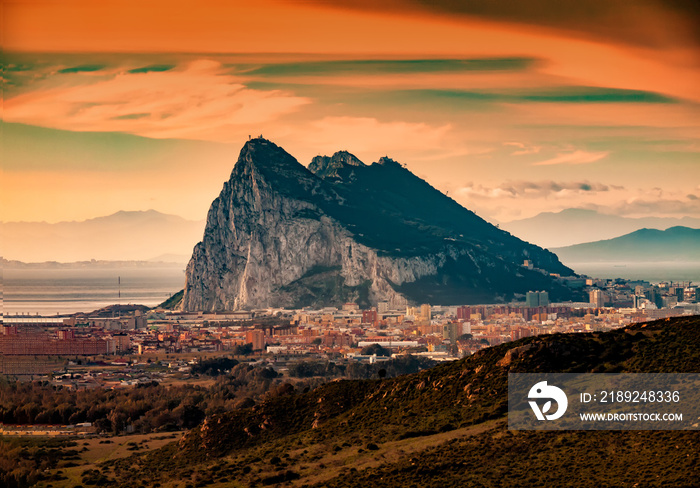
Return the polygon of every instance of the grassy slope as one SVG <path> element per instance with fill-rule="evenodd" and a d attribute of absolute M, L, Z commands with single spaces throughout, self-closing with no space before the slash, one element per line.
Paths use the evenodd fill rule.
<path fill-rule="evenodd" d="M 172 310 L 176 309 L 181 303 L 184 295 L 184 289 L 177 292 L 171 296 L 159 305 L 156 307 L 165 309 Z"/>
<path fill-rule="evenodd" d="M 286 482 L 294 484 L 319 483 L 325 486 L 507 486 L 510 479 L 521 485 L 560 485 L 570 483 L 580 486 L 622 485 L 643 480 L 641 486 L 688 485 L 699 477 L 700 446 L 698 432 L 508 432 L 503 421 L 507 405 L 507 372 L 700 372 L 700 318 L 693 317 L 637 325 L 608 333 L 555 335 L 530 338 L 489 349 L 461 361 L 440 365 L 430 370 L 389 380 L 337 381 L 305 394 L 292 393 L 267 400 L 253 408 L 214 416 L 170 446 L 137 459 L 103 466 L 111 477 L 116 472 L 117 485 L 128 486 L 123 473 L 136 473 L 150 484 L 159 483 L 163 486 L 185 486 L 188 481 L 200 486 L 228 486 L 222 479 L 248 484 Z M 526 351 L 518 348 L 528 343 L 534 346 Z"/>

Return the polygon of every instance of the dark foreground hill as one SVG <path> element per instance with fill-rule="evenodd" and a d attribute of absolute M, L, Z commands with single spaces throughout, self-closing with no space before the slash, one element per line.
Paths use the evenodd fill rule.
<path fill-rule="evenodd" d="M 528 338 L 486 350 L 465 359 L 441 365 L 423 372 L 391 379 L 332 382 L 310 392 L 298 392 L 289 384 L 255 407 L 211 416 L 177 442 L 152 453 L 101 465 L 103 485 L 130 486 L 134 478 L 149 486 L 387 486 L 695 486 L 700 476 L 700 434 L 691 431 L 551 432 L 520 432 L 506 430 L 507 380 L 508 372 L 700 372 L 700 317 L 688 317 L 636 325 L 606 333 L 560 334 Z"/>

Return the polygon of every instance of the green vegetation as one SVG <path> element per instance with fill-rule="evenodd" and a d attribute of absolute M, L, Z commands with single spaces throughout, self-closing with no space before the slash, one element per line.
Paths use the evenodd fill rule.
<path fill-rule="evenodd" d="M 193 366 L 193 372 L 218 377 L 210 388 L 189 385 L 175 386 L 162 386 L 155 382 L 146 383 L 136 387 L 112 390 L 100 389 L 74 391 L 45 382 L 12 382 L 4 381 L 0 383 L 0 422 L 7 424 L 38 424 L 63 425 L 87 422 L 93 423 L 98 432 L 120 434 L 129 428 L 138 433 L 179 430 L 196 426 L 203 420 L 205 415 L 234 410 L 243 400 L 258 401 L 281 385 L 282 381 L 273 369 L 245 364 L 239 364 L 237 360 L 223 357 L 201 361 Z"/>
<path fill-rule="evenodd" d="M 562 459 L 573 457 L 574 472 L 583 473 L 589 470 L 589 478 L 578 484 L 588 486 L 617 485 L 636 476 L 623 469 L 626 464 L 646 474 L 659 472 L 659 486 L 669 479 L 674 486 L 692 485 L 689 480 L 696 480 L 700 453 L 696 433 L 686 432 L 508 433 L 502 421 L 507 409 L 507 373 L 512 372 L 700 372 L 700 319 L 696 317 L 640 324 L 607 333 L 566 334 L 532 337 L 484 350 L 464 360 L 442 364 L 417 373 L 383 380 L 335 381 L 305 393 L 290 389 L 265 399 L 256 406 L 209 417 L 202 426 L 192 430 L 175 446 L 140 459 L 145 473 L 150 473 L 167 460 L 179 466 L 174 474 L 149 478 L 152 483 L 175 479 L 186 472 L 215 482 L 216 478 L 203 475 L 213 463 L 225 463 L 237 479 L 252 483 L 263 482 L 257 470 L 268 472 L 266 460 L 274 454 L 283 460 L 285 454 L 295 459 L 296 472 L 309 481 L 316 479 L 310 474 L 313 463 L 332 456 L 347 459 L 347 467 L 353 466 L 353 457 L 368 455 L 372 443 L 383 456 L 361 471 L 333 471 L 317 486 L 435 486 L 443 482 L 448 486 L 500 486 L 504 479 L 513 479 L 515 484 L 526 485 L 569 479 Z M 412 443 L 412 454 L 388 459 L 389 446 Z M 298 453 L 314 449 L 324 452 L 314 461 Z M 608 459 L 618 448 L 621 453 L 620 459 Z M 447 439 L 454 434 L 449 442 L 433 443 L 433 439 Z M 591 469 L 597 463 L 610 469 Z M 242 472 L 242 465 L 252 469 L 247 473 Z M 542 472 L 531 473 L 534 465 Z M 465 438 L 460 432 L 474 432 Z"/>
<path fill-rule="evenodd" d="M 187 432 L 179 441 L 156 450 L 135 449 L 129 457 L 102 462 L 83 475 L 86 481 L 99 480 L 102 486 L 130 487 L 137 478 L 145 486 L 258 486 L 281 484 L 340 487 L 375 486 L 633 486 L 694 486 L 700 477 L 700 439 L 694 431 L 552 432 L 512 432 L 505 429 L 508 372 L 700 372 L 700 317 L 686 317 L 630 326 L 607 333 L 561 334 L 532 337 L 484 350 L 463 360 L 443 364 L 411 374 L 377 380 L 381 370 L 375 369 L 369 379 L 353 381 L 338 379 L 313 388 L 302 382 L 294 384 L 279 381 L 257 400 L 243 398 L 233 407 L 208 414 L 204 422 Z M 220 376 L 208 396 L 217 398 L 237 392 L 231 388 L 244 370 L 251 375 L 264 374 L 250 365 L 237 364 L 227 376 Z M 365 367 L 382 367 L 391 375 L 389 362 Z M 338 371 L 328 362 L 323 371 Z M 406 357 L 404 367 L 417 358 Z"/>
<path fill-rule="evenodd" d="M 78 453 L 78 449 L 72 449 L 78 444 L 73 441 L 62 439 L 28 439 L 0 437 L 0 486 L 7 488 L 23 488 L 33 486 L 42 481 L 49 482 L 65 479 L 60 472 L 47 473 L 47 471 L 56 469 L 61 461 L 75 459 Z"/>
<path fill-rule="evenodd" d="M 361 351 L 361 355 L 372 355 L 376 354 L 378 356 L 391 356 L 391 351 L 377 343 L 364 347 Z"/>
<path fill-rule="evenodd" d="M 278 396 L 281 391 L 287 391 L 290 385 L 273 368 L 243 363 L 227 356 L 200 360 L 191 367 L 191 374 L 215 377 L 216 381 L 209 387 L 187 385 L 179 386 L 162 386 L 156 382 L 143 383 L 135 387 L 112 390 L 98 389 L 75 391 L 45 382 L 23 382 L 9 381 L 0 376 L 0 422 L 7 424 L 38 424 L 63 425 L 92 422 L 100 433 L 120 434 L 128 428 L 138 433 L 146 433 L 177 430 L 195 427 L 207 416 L 254 405 L 268 396 Z M 331 379 L 342 378 L 378 378 L 380 368 L 391 377 L 414 372 L 434 366 L 434 362 L 423 358 L 406 356 L 376 365 L 356 363 L 346 366 L 327 361 L 303 361 L 290 365 L 289 376 L 307 379 L 296 384 L 291 391 L 309 391 Z M 248 355 L 252 350 L 249 344 L 237 347 L 236 354 Z"/>
<path fill-rule="evenodd" d="M 353 362 L 346 365 L 339 364 L 329 361 L 316 361 L 310 360 L 294 363 L 289 368 L 289 376 L 297 378 L 323 377 L 329 379 L 343 378 L 350 379 L 369 379 L 381 377 L 395 377 L 413 373 L 433 367 L 437 363 L 431 359 L 409 355 L 402 355 L 387 361 L 371 364 L 367 363 Z M 386 356 L 391 355 L 389 351 L 378 346 L 386 352 L 377 356 Z M 375 351 L 374 345 L 368 347 Z"/>
<path fill-rule="evenodd" d="M 343 477 L 337 477 L 314 486 L 333 488 L 368 486 L 384 487 L 413 486 L 441 488 L 445 487 L 570 486 L 597 488 L 601 486 L 692 487 L 700 476 L 700 470 L 697 465 L 700 449 L 700 439 L 696 432 L 660 431 L 553 432 L 509 431 L 505 422 L 499 422 L 496 427 L 480 435 L 454 440 L 422 452 L 419 456 L 407 456 L 400 460 L 362 471 L 348 471 Z"/>
<path fill-rule="evenodd" d="M 156 307 L 170 310 L 176 309 L 182 301 L 184 294 L 184 289 L 177 292 L 171 296 L 159 305 Z"/>
<path fill-rule="evenodd" d="M 235 359 L 224 357 L 220 357 L 216 358 L 206 359 L 200 361 L 191 367 L 191 374 L 204 374 L 210 376 L 218 376 L 222 374 L 225 374 L 232 370 L 239 362 Z M 243 345 L 238 347 L 244 347 Z"/>

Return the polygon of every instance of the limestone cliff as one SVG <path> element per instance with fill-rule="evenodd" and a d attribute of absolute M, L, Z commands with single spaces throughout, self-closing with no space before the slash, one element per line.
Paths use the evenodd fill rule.
<path fill-rule="evenodd" d="M 388 158 L 368 166 L 347 152 L 315 158 L 310 171 L 274 143 L 260 138 L 246 142 L 228 180 L 209 210 L 203 239 L 195 248 L 187 268 L 183 305 L 184 310 L 234 310 L 277 306 L 338 305 L 346 301 L 356 301 L 365 306 L 384 300 L 441 303 L 469 303 L 501 299 L 533 289 L 547 289 L 556 294 L 557 286 L 547 274 L 529 270 L 519 265 L 528 258 L 541 268 L 563 274 L 572 274 L 553 254 L 519 240 L 483 221 Z"/>

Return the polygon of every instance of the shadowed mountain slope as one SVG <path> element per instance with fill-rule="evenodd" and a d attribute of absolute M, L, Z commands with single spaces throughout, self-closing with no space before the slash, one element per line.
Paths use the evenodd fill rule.
<path fill-rule="evenodd" d="M 454 304 L 504 300 L 534 289 L 547 289 L 554 298 L 568 298 L 572 293 L 549 274 L 572 275 L 573 271 L 561 264 L 554 254 L 499 230 L 387 157 L 368 166 L 347 152 L 313 159 L 310 171 L 274 143 L 260 138 L 247 141 L 227 183 L 209 210 L 203 241 L 196 246 L 188 267 L 183 307 L 187 310 L 216 310 L 281 306 L 326 306 L 357 300 L 362 307 L 385 300 Z M 540 270 L 529 270 L 521 265 L 528 259 Z"/>

